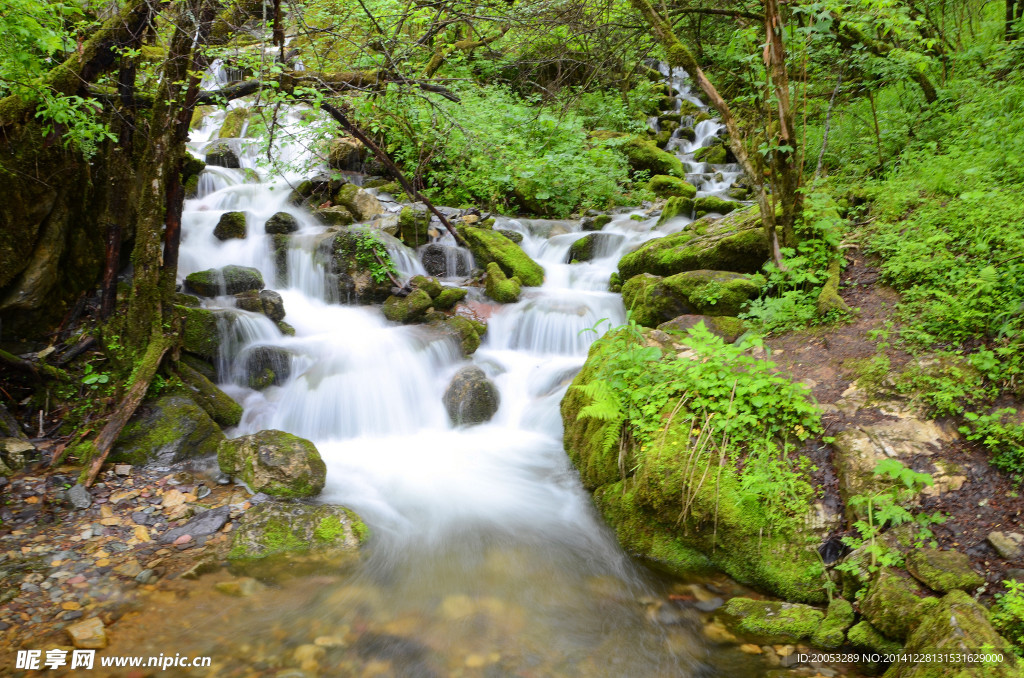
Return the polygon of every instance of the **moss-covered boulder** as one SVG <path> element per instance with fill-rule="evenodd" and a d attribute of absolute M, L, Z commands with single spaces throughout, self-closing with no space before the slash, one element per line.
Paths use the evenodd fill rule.
<path fill-rule="evenodd" d="M 663 278 L 645 273 L 631 278 L 622 287 L 623 302 L 637 323 L 652 328 L 685 314 L 698 314 L 712 316 L 736 316 L 744 309 L 748 302 L 759 294 L 763 281 L 762 277 L 719 271 L 695 270 Z"/>
<path fill-rule="evenodd" d="M 242 310 L 257 313 L 262 313 L 262 305 L 259 297 L 259 293 L 255 290 L 249 290 L 233 295 L 235 298 L 235 307 Z"/>
<path fill-rule="evenodd" d="M 726 148 L 718 143 L 695 150 L 694 155 L 694 160 L 710 164 L 722 164 L 726 163 L 727 153 Z"/>
<path fill-rule="evenodd" d="M 620 147 L 625 155 L 632 169 L 638 171 L 647 171 L 651 175 L 666 175 L 678 177 L 685 177 L 685 171 L 680 160 L 674 155 L 659 149 L 655 143 L 637 135 Z"/>
<path fill-rule="evenodd" d="M 811 642 L 816 648 L 831 649 L 838 648 L 844 643 L 846 631 L 854 624 L 855 614 L 852 604 L 841 598 L 834 598 L 829 604 L 825 619 L 815 630 L 811 637 Z"/>
<path fill-rule="evenodd" d="M 444 320 L 439 326 L 445 331 L 455 336 L 459 343 L 464 356 L 469 357 L 478 349 L 482 341 L 481 336 L 486 333 L 486 324 L 459 315 L 455 315 Z"/>
<path fill-rule="evenodd" d="M 292 215 L 286 212 L 277 212 L 268 219 L 264 226 L 265 232 L 269 234 L 289 234 L 295 232 L 300 228 L 297 219 Z"/>
<path fill-rule="evenodd" d="M 508 277 L 518 277 L 522 284 L 528 286 L 540 286 L 544 279 L 544 269 L 535 262 L 516 244 L 493 230 L 464 226 L 460 226 L 457 231 L 467 243 L 478 265 L 485 266 L 494 261 Z"/>
<path fill-rule="evenodd" d="M 518 277 L 508 278 L 495 261 L 487 264 L 487 272 L 485 286 L 485 294 L 492 299 L 500 303 L 514 303 L 518 301 L 521 293 L 521 283 Z"/>
<path fill-rule="evenodd" d="M 985 583 L 984 577 L 973 570 L 968 556 L 957 551 L 928 548 L 911 550 L 906 559 L 906 568 L 916 579 L 935 591 L 944 593 L 955 590 L 972 591 Z"/>
<path fill-rule="evenodd" d="M 319 260 L 323 262 L 330 277 L 329 283 L 337 289 L 338 297 L 342 303 L 370 304 L 384 302 L 391 294 L 392 282 L 385 276 L 374 276 L 374 269 L 365 256 L 359 256 L 365 249 L 367 238 L 378 238 L 374 233 L 356 228 L 330 230 L 321 237 L 316 248 Z"/>
<path fill-rule="evenodd" d="M 219 269 L 210 269 L 189 274 L 184 281 L 186 290 L 203 297 L 214 297 L 220 295 L 233 295 L 250 290 L 260 290 L 266 287 L 259 269 L 233 265 L 229 265 Z"/>
<path fill-rule="evenodd" d="M 687 576 L 715 570 L 725 572 L 735 579 L 791 601 L 817 603 L 825 601 L 819 558 L 806 544 L 812 533 L 798 529 L 791 533 L 772 529 L 766 522 L 766 510 L 743 490 L 738 472 L 717 473 L 717 460 L 679 453 L 692 447 L 691 428 L 686 421 L 673 424 L 644 448 L 642 459 L 631 445 L 606 444 L 618 438 L 620 422 L 578 416 L 593 401 L 584 388 L 598 377 L 612 350 L 614 336 L 607 335 L 591 346 L 589 357 L 561 402 L 565 449 L 586 488 L 592 491 L 595 505 L 626 550 L 644 558 L 672 574 Z M 686 497 L 680 477 L 701 477 L 707 472 L 707 480 Z"/>
<path fill-rule="evenodd" d="M 219 356 L 220 350 L 221 338 L 235 320 L 231 312 L 175 305 L 175 311 L 183 317 L 182 336 L 182 349 L 208 360 L 214 360 Z"/>
<path fill-rule="evenodd" d="M 457 426 L 471 426 L 489 421 L 497 411 L 500 404 L 500 396 L 497 388 L 479 367 L 469 366 L 461 369 L 456 373 L 443 396 L 443 403 L 453 424 Z"/>
<path fill-rule="evenodd" d="M 385 317 L 393 322 L 408 323 L 415 322 L 422 319 L 427 309 L 433 305 L 433 301 L 427 292 L 420 289 L 412 292 L 405 297 L 389 296 L 383 305 L 382 310 Z"/>
<path fill-rule="evenodd" d="M 581 220 L 580 228 L 584 231 L 600 231 L 606 225 L 612 221 L 612 216 L 607 214 L 600 214 L 590 217 L 586 217 Z"/>
<path fill-rule="evenodd" d="M 598 258 L 609 256 L 624 242 L 624 236 L 620 234 L 596 232 L 587 235 L 573 242 L 569 249 L 566 260 L 570 263 L 586 262 Z"/>
<path fill-rule="evenodd" d="M 730 631 L 742 637 L 764 643 L 784 643 L 808 641 L 824 621 L 825 615 L 821 610 L 806 605 L 774 601 L 760 600 L 738 597 L 729 600 L 719 611 L 716 616 Z"/>
<path fill-rule="evenodd" d="M 330 205 L 313 210 L 313 214 L 323 223 L 330 226 L 345 226 L 353 224 L 357 220 L 350 210 L 346 207 L 342 205 Z"/>
<path fill-rule="evenodd" d="M 205 157 L 206 164 L 210 165 L 236 169 L 240 168 L 240 161 L 237 153 L 231 145 L 225 141 L 219 141 L 207 147 Z"/>
<path fill-rule="evenodd" d="M 688 315 L 682 315 L 656 326 L 659 330 L 684 334 L 698 325 L 703 324 L 707 330 L 723 339 L 727 343 L 733 343 L 747 331 L 746 323 L 738 318 L 726 316 Z"/>
<path fill-rule="evenodd" d="M 721 198 L 713 195 L 694 199 L 694 212 L 696 217 L 700 218 L 708 214 L 714 213 L 724 215 L 729 214 L 741 206 L 739 203 Z"/>
<path fill-rule="evenodd" d="M 141 405 L 120 434 L 111 453 L 111 460 L 122 461 L 137 465 L 151 463 L 168 464 L 215 454 L 224 434 L 203 408 L 190 398 L 179 394 L 171 394 L 152 400 L 146 401 Z"/>
<path fill-rule="evenodd" d="M 230 568 L 233 572 L 270 580 L 321 573 L 335 575 L 358 561 L 360 547 L 369 536 L 368 529 L 358 516 L 347 509 L 335 506 L 294 503 L 264 502 L 244 512 L 232 534 L 231 548 L 227 556 Z"/>
<path fill-rule="evenodd" d="M 648 188 L 656 195 L 660 197 L 670 197 L 675 196 L 693 199 L 697 191 L 696 187 L 682 179 L 677 177 L 664 175 L 654 175 L 648 183 Z"/>
<path fill-rule="evenodd" d="M 286 315 L 284 307 L 283 299 L 279 293 L 273 290 L 264 289 L 259 292 L 260 311 L 269 318 L 276 322 L 282 321 Z"/>
<path fill-rule="evenodd" d="M 223 213 L 214 229 L 213 233 L 216 238 L 222 241 L 233 239 L 244 239 L 247 233 L 246 224 L 246 216 L 244 212 L 237 211 Z"/>
<path fill-rule="evenodd" d="M 441 311 L 445 311 L 452 308 L 468 294 L 467 290 L 462 288 L 451 287 L 443 289 L 434 299 L 433 302 L 434 308 Z"/>
<path fill-rule="evenodd" d="M 648 241 L 620 260 L 619 271 L 623 281 L 643 273 L 666 276 L 686 271 L 701 269 L 752 273 L 756 273 L 769 258 L 769 247 L 757 206 L 752 206 L 719 219 L 703 218 L 694 222 L 678 233 Z"/>
<path fill-rule="evenodd" d="M 191 399 L 201 406 L 217 424 L 224 427 L 237 425 L 241 419 L 243 408 L 214 384 L 207 376 L 186 362 L 179 362 L 176 369 Z"/>
<path fill-rule="evenodd" d="M 228 110 L 218 134 L 218 138 L 222 139 L 229 138 L 238 138 L 242 137 L 249 118 L 249 109 L 242 107 L 238 107 Z"/>
<path fill-rule="evenodd" d="M 962 591 L 956 590 L 949 593 L 935 604 L 912 630 L 903 648 L 909 659 L 912 655 L 939 654 L 944 655 L 943 661 L 930 662 L 902 661 L 892 664 L 886 672 L 883 678 L 1018 678 L 1024 674 L 1024 663 L 1013 651 L 1009 643 L 991 627 L 985 608 Z M 983 663 L 972 660 L 979 653 L 1002 655 L 1002 661 Z"/>
<path fill-rule="evenodd" d="M 361 171 L 368 152 L 364 145 L 356 139 L 349 137 L 339 137 L 331 141 L 328 153 L 328 166 L 339 171 L 357 172 Z"/>
<path fill-rule="evenodd" d="M 253 434 L 222 441 L 217 450 L 218 463 L 222 472 L 242 480 L 251 490 L 282 498 L 306 498 L 315 496 L 322 491 L 326 476 L 326 467 L 314 443 L 289 433 L 276 430 L 265 430 Z"/>
<path fill-rule="evenodd" d="M 676 196 L 668 199 L 660 215 L 656 226 L 660 226 L 677 217 L 692 218 L 694 207 L 694 200 L 688 197 Z"/>
<path fill-rule="evenodd" d="M 408 206 L 404 206 L 399 215 L 399 227 L 397 236 L 408 246 L 414 248 L 425 245 L 431 241 L 430 226 L 430 213 L 427 209 Z"/>
<path fill-rule="evenodd" d="M 847 640 L 850 645 L 859 649 L 882 654 L 899 652 L 903 646 L 897 641 L 888 638 L 882 634 L 867 621 L 862 620 L 850 628 L 847 634 Z"/>
<path fill-rule="evenodd" d="M 927 611 L 938 600 L 934 598 L 926 598 L 919 592 L 915 583 L 907 577 L 902 577 L 890 570 L 881 570 L 876 574 L 860 604 L 862 614 L 876 629 L 888 637 L 897 640 L 905 639 Z"/>
<path fill-rule="evenodd" d="M 194 156 L 190 153 L 186 152 L 182 166 L 181 177 L 182 184 L 185 190 L 185 198 L 193 198 L 197 195 L 200 175 L 206 166 L 205 162 Z"/>
<path fill-rule="evenodd" d="M 245 355 L 244 362 L 245 383 L 251 388 L 257 390 L 262 390 L 274 385 L 280 385 L 286 382 L 291 375 L 291 366 L 292 354 L 287 350 L 273 346 L 258 346 L 248 350 Z"/>
<path fill-rule="evenodd" d="M 342 205 L 349 210 L 358 222 L 367 221 L 384 212 L 383 206 L 377 199 L 367 191 L 353 184 L 344 184 L 334 195 L 335 203 Z"/>

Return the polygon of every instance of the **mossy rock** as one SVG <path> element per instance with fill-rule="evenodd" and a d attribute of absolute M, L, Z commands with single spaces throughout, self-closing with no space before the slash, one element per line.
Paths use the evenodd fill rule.
<path fill-rule="evenodd" d="M 484 266 L 495 261 L 507 277 L 518 277 L 522 284 L 528 286 L 541 286 L 545 277 L 543 268 L 535 262 L 516 244 L 495 231 L 461 225 L 458 229 L 459 235 L 466 241 L 478 265 Z"/>
<path fill-rule="evenodd" d="M 277 212 L 268 219 L 264 226 L 265 232 L 269 234 L 288 234 L 293 233 L 300 229 L 297 219 L 292 215 L 286 212 Z"/>
<path fill-rule="evenodd" d="M 522 233 L 509 229 L 497 229 L 496 231 L 514 243 L 519 244 L 521 243 L 524 237 Z"/>
<path fill-rule="evenodd" d="M 365 146 L 357 139 L 346 137 L 339 137 L 331 141 L 328 152 L 328 166 L 339 171 L 357 172 L 361 171 L 367 154 Z"/>
<path fill-rule="evenodd" d="M 291 375 L 291 367 L 292 353 L 284 349 L 273 346 L 258 346 L 247 350 L 244 361 L 245 384 L 255 390 L 263 390 L 271 386 L 284 384 Z"/>
<path fill-rule="evenodd" d="M 878 630 L 889 638 L 900 640 L 905 639 L 934 602 L 936 598 L 925 598 L 918 593 L 915 583 L 909 578 L 901 577 L 889 570 L 881 570 L 876 575 L 862 599 L 860 605 L 863 616 Z"/>
<path fill-rule="evenodd" d="M 491 419 L 500 406 L 500 395 L 497 388 L 479 367 L 469 366 L 461 369 L 456 373 L 445 392 L 442 400 L 451 421 L 455 426 L 470 426 L 483 423 Z"/>
<path fill-rule="evenodd" d="M 317 574 L 335 575 L 358 562 L 360 546 L 368 539 L 369 532 L 362 520 L 350 510 L 337 506 L 273 502 L 264 502 L 246 511 L 237 522 L 227 559 L 232 572 L 272 581 L 290 577 Z"/>
<path fill-rule="evenodd" d="M 250 312 L 258 313 L 262 312 L 262 305 L 259 297 L 259 293 L 255 290 L 249 290 L 235 295 L 235 308 Z"/>
<path fill-rule="evenodd" d="M 195 197 L 198 192 L 199 176 L 206 167 L 206 163 L 190 153 L 186 152 L 183 162 L 181 174 L 181 178 L 185 191 L 186 198 L 190 198 Z"/>
<path fill-rule="evenodd" d="M 241 479 L 251 490 L 282 498 L 306 498 L 316 496 L 322 491 L 326 476 L 326 467 L 314 443 L 289 433 L 276 430 L 265 430 L 252 434 L 220 442 L 217 452 L 218 464 L 223 473 Z"/>
<path fill-rule="evenodd" d="M 738 597 L 729 600 L 716 616 L 732 632 L 743 637 L 763 643 L 794 643 L 809 640 L 819 628 L 826 616 L 822 611 L 811 606 L 777 601 L 756 600 Z"/>
<path fill-rule="evenodd" d="M 444 330 L 455 335 L 458 340 L 464 356 L 469 357 L 478 349 L 481 343 L 481 337 L 486 331 L 486 325 L 462 316 L 456 315 L 445 319 L 442 324 Z"/>
<path fill-rule="evenodd" d="M 854 624 L 855 614 L 852 604 L 841 598 L 834 598 L 829 604 L 825 618 L 811 636 L 811 642 L 816 647 L 826 649 L 834 649 L 840 647 L 845 642 L 845 632 Z"/>
<path fill-rule="evenodd" d="M 262 290 L 265 286 L 261 273 L 257 268 L 229 265 L 219 269 L 210 269 L 189 274 L 184 281 L 186 290 L 203 297 L 213 297 L 221 295 L 233 295 L 250 290 Z"/>
<path fill-rule="evenodd" d="M 209 165 L 218 166 L 235 169 L 240 168 L 240 161 L 237 153 L 228 141 L 219 141 L 207 147 L 205 154 L 205 162 Z"/>
<path fill-rule="evenodd" d="M 235 426 L 239 424 L 243 413 L 243 408 L 229 396 L 220 389 L 204 374 L 185 362 L 179 362 L 176 370 L 180 376 L 191 398 L 204 409 L 217 424 L 224 427 Z"/>
<path fill-rule="evenodd" d="M 353 224 L 357 219 L 348 208 L 342 205 L 333 205 L 331 206 L 318 208 L 313 210 L 313 214 L 323 223 L 330 226 L 345 226 Z"/>
<path fill-rule="evenodd" d="M 424 208 L 418 208 L 407 206 L 402 208 L 399 217 L 399 225 L 398 236 L 407 246 L 415 248 L 431 242 L 430 229 L 430 212 Z"/>
<path fill-rule="evenodd" d="M 902 648 L 902 644 L 886 637 L 866 621 L 860 621 L 849 629 L 847 633 L 847 641 L 854 647 L 874 653 L 885 654 L 899 652 Z"/>
<path fill-rule="evenodd" d="M 196 106 L 190 119 L 190 129 L 196 129 L 200 128 L 204 119 L 211 113 L 216 110 L 216 107 L 211 105 L 204 105 L 202 106 Z"/>
<path fill-rule="evenodd" d="M 670 197 L 675 196 L 693 199 L 697 191 L 696 187 L 682 179 L 673 176 L 661 175 L 654 175 L 648 183 L 648 188 L 656 195 L 660 197 Z"/>
<path fill-rule="evenodd" d="M 715 165 L 720 164 L 726 164 L 727 152 L 724 146 L 716 144 L 698 149 L 694 152 L 694 159 L 697 161 Z"/>
<path fill-rule="evenodd" d="M 392 282 L 386 277 L 378 279 L 373 276 L 374 271 L 364 257 L 360 257 L 360 245 L 362 240 L 369 237 L 376 238 L 373 232 L 357 228 L 330 230 L 320 238 L 316 248 L 316 256 L 325 266 L 330 276 L 329 283 L 336 286 L 339 300 L 343 303 L 371 304 L 384 302 L 391 294 Z"/>
<path fill-rule="evenodd" d="M 681 162 L 675 155 L 666 152 L 657 147 L 655 143 L 642 137 L 636 136 L 626 143 L 619 147 L 626 156 L 631 168 L 636 171 L 647 171 L 651 176 L 658 175 L 668 175 L 681 178 L 685 178 L 685 171 Z"/>
<path fill-rule="evenodd" d="M 568 263 L 584 262 L 610 255 L 618 245 L 619 247 L 625 238 L 620 234 L 596 232 L 587 235 L 573 242 L 568 251 L 567 257 Z"/>
<path fill-rule="evenodd" d="M 218 445 L 224 438 L 222 431 L 204 409 L 190 398 L 179 394 L 169 394 L 143 403 L 121 432 L 111 452 L 111 461 L 121 461 L 140 466 L 150 463 L 169 464 L 216 454 Z"/>
<path fill-rule="evenodd" d="M 383 206 L 372 194 L 353 184 L 344 184 L 333 196 L 334 202 L 347 207 L 358 222 L 365 222 L 384 212 Z"/>
<path fill-rule="evenodd" d="M 668 198 L 656 225 L 660 226 L 672 219 L 679 217 L 691 218 L 694 210 L 694 200 L 690 197 L 674 196 Z"/>
<path fill-rule="evenodd" d="M 414 289 L 424 290 L 432 299 L 437 298 L 445 289 L 437 278 L 420 275 L 415 275 L 409 281 L 409 285 Z"/>
<path fill-rule="evenodd" d="M 653 140 L 655 145 L 660 149 L 665 149 L 672 136 L 672 132 L 669 130 L 662 130 L 656 134 Z"/>
<path fill-rule="evenodd" d="M 487 264 L 487 273 L 485 287 L 485 294 L 492 299 L 500 303 L 514 303 L 518 301 L 521 293 L 521 283 L 518 277 L 508 278 L 495 261 Z"/>
<path fill-rule="evenodd" d="M 243 132 L 248 121 L 249 117 L 249 110 L 244 107 L 238 107 L 228 110 L 218 134 L 218 138 L 222 139 L 229 138 L 239 138 L 243 136 Z"/>
<path fill-rule="evenodd" d="M 693 143 L 696 139 L 696 135 L 695 131 L 693 127 L 681 127 L 677 133 L 677 137 L 685 139 Z"/>
<path fill-rule="evenodd" d="M 225 212 L 220 218 L 213 232 L 214 236 L 221 241 L 232 239 L 244 239 L 247 234 L 245 213 L 240 211 Z"/>
<path fill-rule="evenodd" d="M 215 360 L 220 354 L 221 338 L 234 322 L 234 318 L 231 312 L 176 305 L 174 310 L 183 316 L 182 346 L 184 350 L 206 359 Z"/>
<path fill-rule="evenodd" d="M 733 343 L 748 330 L 745 322 L 736 317 L 724 316 L 690 315 L 682 315 L 657 325 L 657 329 L 664 331 L 685 334 L 698 325 L 703 324 L 705 328 L 713 334 L 721 338 L 727 343 Z"/>
<path fill-rule="evenodd" d="M 666 276 L 697 269 L 756 273 L 769 258 L 769 247 L 757 206 L 751 206 L 719 219 L 704 218 L 694 222 L 681 232 L 648 241 L 619 261 L 619 272 L 624 281 L 642 273 Z"/>
<path fill-rule="evenodd" d="M 985 584 L 985 579 L 971 568 L 970 561 L 967 555 L 956 551 L 927 548 L 912 550 L 906 557 L 906 569 L 917 579 L 936 592 L 944 593 L 955 590 L 971 591 Z"/>
<path fill-rule="evenodd" d="M 581 230 L 588 231 L 600 231 L 609 223 L 614 219 L 610 214 L 599 214 L 593 217 L 585 218 L 581 223 Z"/>
<path fill-rule="evenodd" d="M 682 113 L 667 113 L 658 116 L 658 120 L 661 125 L 667 122 L 674 123 L 678 126 L 681 122 L 683 117 Z"/>
<path fill-rule="evenodd" d="M 438 310 L 445 311 L 452 308 L 468 294 L 467 290 L 460 288 L 450 287 L 444 289 L 434 300 L 433 306 Z"/>
<path fill-rule="evenodd" d="M 260 291 L 258 296 L 260 304 L 259 311 L 276 323 L 281 321 L 285 318 L 286 313 L 281 295 L 277 291 L 264 289 Z"/>
<path fill-rule="evenodd" d="M 729 214 L 741 206 L 738 202 L 731 201 L 715 196 L 705 196 L 694 200 L 694 205 L 695 216 L 699 218 L 711 213 L 715 213 L 723 215 Z"/>
<path fill-rule="evenodd" d="M 1013 651 L 1009 643 L 991 627 L 986 609 L 961 590 L 953 590 L 936 603 L 912 630 L 903 648 L 908 655 L 939 654 L 945 655 L 945 660 L 940 662 L 898 662 L 891 665 L 882 678 L 1018 678 L 1024 674 L 1024 662 Z M 1003 658 L 1001 662 L 985 664 L 967 661 L 968 657 L 980 653 L 1001 654 Z"/>
<path fill-rule="evenodd" d="M 421 319 L 426 311 L 433 305 L 433 301 L 428 293 L 423 290 L 415 290 L 405 297 L 389 296 L 383 305 L 382 312 L 387 319 L 394 322 L 405 323 L 415 322 Z"/>
<path fill-rule="evenodd" d="M 763 277 L 718 271 L 699 270 L 686 272 L 663 278 L 647 274 L 639 275 L 629 279 L 622 287 L 623 302 L 636 322 L 647 327 L 654 327 L 685 314 L 698 314 L 712 316 L 735 316 L 745 309 L 746 305 L 759 294 L 763 281 Z"/>

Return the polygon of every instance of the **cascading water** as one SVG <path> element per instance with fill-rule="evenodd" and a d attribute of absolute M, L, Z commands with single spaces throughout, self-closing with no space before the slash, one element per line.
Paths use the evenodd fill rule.
<path fill-rule="evenodd" d="M 245 407 L 242 422 L 229 436 L 279 428 L 313 440 L 329 468 L 321 501 L 349 506 L 363 517 L 374 533 L 370 553 L 358 571 L 294 603 L 281 592 L 267 594 L 277 621 L 273 637 L 247 619 L 222 620 L 228 630 L 265 641 L 261 647 L 310 643 L 310 637 L 363 627 L 391 639 L 384 655 L 395 675 L 433 676 L 487 667 L 489 672 L 465 675 L 554 676 L 755 676 L 762 670 L 736 652 L 713 648 L 699 633 L 696 613 L 665 620 L 652 602 L 672 586 L 631 562 L 596 515 L 563 450 L 559 402 L 586 357 L 588 347 L 602 332 L 626 320 L 620 296 L 607 291 L 608 280 L 622 254 L 673 229 L 651 231 L 655 221 L 639 212 L 618 214 L 599 234 L 590 262 L 567 263 L 569 247 L 585 234 L 576 222 L 498 218 L 496 227 L 520 232 L 523 249 L 546 269 L 544 286 L 524 289 L 519 303 L 492 307 L 484 342 L 471 359 L 499 387 L 500 407 L 490 422 L 468 428 L 452 427 L 441 398 L 453 374 L 467 363 L 454 340 L 423 327 L 396 325 L 385 320 L 378 308 L 347 305 L 335 297 L 315 254 L 322 224 L 288 203 L 289 182 L 255 183 L 255 145 L 237 143 L 241 169 L 207 168 L 183 216 L 180 274 L 232 264 L 255 267 L 281 295 L 294 336 L 286 336 L 266 317 L 236 309 L 222 346 L 221 387 Z M 290 377 L 260 392 L 247 387 L 243 370 L 247 353 L 261 347 L 283 349 L 290 360 Z M 299 223 L 281 272 L 262 224 L 277 211 L 289 212 Z M 248 237 L 221 242 L 212 234 L 219 217 L 228 209 L 246 212 Z M 425 272 L 416 254 L 392 238 L 388 248 L 402 275 Z M 447 238 L 438 243 L 452 273 L 467 265 L 465 252 Z M 197 153 L 209 144 L 220 118 L 214 115 L 192 136 Z M 702 193 L 718 193 L 734 171 L 719 167 L 723 180 L 699 176 Z M 698 124 L 698 142 L 717 131 L 717 122 Z M 206 300 L 208 307 L 234 309 L 233 297 Z M 301 151 L 285 142 L 275 152 L 290 159 Z M 692 159 L 693 144 L 678 144 L 683 160 Z M 692 100 L 684 80 L 673 76 L 672 84 Z M 359 671 L 340 668 L 338 675 L 359 675 Z"/>

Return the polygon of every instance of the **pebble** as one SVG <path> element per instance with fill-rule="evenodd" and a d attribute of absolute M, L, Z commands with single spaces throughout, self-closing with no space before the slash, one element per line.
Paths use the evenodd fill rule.
<path fill-rule="evenodd" d="M 762 654 L 763 650 L 759 646 L 752 644 L 746 643 L 748 644 L 742 644 L 739 648 L 740 651 L 746 654 Z"/>
<path fill-rule="evenodd" d="M 90 618 L 67 627 L 67 631 L 75 647 L 82 649 L 101 649 L 106 647 L 108 642 L 103 623 L 99 618 Z"/>
<path fill-rule="evenodd" d="M 156 581 L 157 577 L 153 569 L 144 569 L 134 578 L 138 583 L 143 584 L 151 583 L 151 581 Z"/>
<path fill-rule="evenodd" d="M 68 498 L 74 508 L 81 510 L 89 508 L 92 504 L 92 497 L 88 489 L 80 483 L 73 486 L 68 492 Z"/>

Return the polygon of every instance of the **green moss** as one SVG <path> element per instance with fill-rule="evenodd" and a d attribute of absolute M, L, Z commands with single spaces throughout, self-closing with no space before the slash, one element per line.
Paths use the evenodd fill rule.
<path fill-rule="evenodd" d="M 623 303 L 632 313 L 632 318 L 641 325 L 653 327 L 684 314 L 690 314 L 735 316 L 744 309 L 747 303 L 758 295 L 763 281 L 758 275 L 753 277 L 728 272 L 699 270 L 686 272 L 664 278 L 647 274 L 639 275 L 629 279 L 622 287 Z"/>
<path fill-rule="evenodd" d="M 223 241 L 231 239 L 243 239 L 247 236 L 246 219 L 245 212 L 235 211 L 223 213 L 220 218 L 214 230 L 214 236 Z"/>
<path fill-rule="evenodd" d="M 433 303 L 428 293 L 419 289 L 403 298 L 392 295 L 384 303 L 382 311 L 386 318 L 394 322 L 407 323 L 413 322 L 421 318 L 426 311 Z"/>
<path fill-rule="evenodd" d="M 319 541 L 324 542 L 331 542 L 340 536 L 344 535 L 344 527 L 339 518 L 335 515 L 331 515 L 320 520 L 317 524 L 314 530 L 314 538 Z"/>
<path fill-rule="evenodd" d="M 820 610 L 809 606 L 775 601 L 756 600 L 740 597 L 730 599 L 717 615 L 730 630 L 739 635 L 762 642 L 771 643 L 799 642 L 809 640 L 822 623 L 825 616 Z"/>
<path fill-rule="evenodd" d="M 668 197 L 675 196 L 694 199 L 697 191 L 696 187 L 682 179 L 676 177 L 664 175 L 654 175 L 648 183 L 648 189 L 655 193 L 658 197 Z"/>
<path fill-rule="evenodd" d="M 481 335 L 485 330 L 484 326 L 469 319 L 461 316 L 456 315 L 447 319 L 444 323 L 449 330 L 453 331 L 458 335 L 463 354 L 466 356 L 472 355 L 479 347 L 481 343 Z"/>
<path fill-rule="evenodd" d="M 442 292 L 444 288 L 436 278 L 418 275 L 411 278 L 409 283 L 413 289 L 420 289 L 424 291 L 433 299 L 439 296 Z"/>
<path fill-rule="evenodd" d="M 350 520 L 351 529 L 358 540 L 361 544 L 365 543 L 370 538 L 370 530 L 359 516 L 353 512 L 345 508 L 345 512 L 348 516 Z"/>
<path fill-rule="evenodd" d="M 226 113 L 224 121 L 218 134 L 218 138 L 237 138 L 242 137 L 243 130 L 249 118 L 249 109 L 242 107 L 238 107 L 230 110 Z"/>
<path fill-rule="evenodd" d="M 847 601 L 841 598 L 834 598 L 829 605 L 825 619 L 812 635 L 811 642 L 817 647 L 827 649 L 834 649 L 839 647 L 844 643 L 846 630 L 852 626 L 855 619 L 855 613 L 852 605 Z"/>
<path fill-rule="evenodd" d="M 909 578 L 901 577 L 889 570 L 881 570 L 875 577 L 861 601 L 861 612 L 874 628 L 891 638 L 901 640 L 905 639 L 931 606 L 938 601 L 934 598 L 923 599 L 917 592 L 915 583 Z"/>
<path fill-rule="evenodd" d="M 407 206 L 402 208 L 399 217 L 399 230 L 397 235 L 407 246 L 415 248 L 430 242 L 430 213 L 426 210 Z"/>
<path fill-rule="evenodd" d="M 620 259 L 619 272 L 624 280 L 642 273 L 666 276 L 690 270 L 702 269 L 756 273 L 768 258 L 768 242 L 761 225 L 760 215 L 756 205 L 719 219 L 700 219 L 682 231 L 649 241 Z"/>
<path fill-rule="evenodd" d="M 838 293 L 840 279 L 841 263 L 841 258 L 835 258 L 829 265 L 827 270 L 828 278 L 820 292 L 817 301 L 817 311 L 820 316 L 824 316 L 834 312 L 839 313 L 850 313 L 850 308 Z"/>
<path fill-rule="evenodd" d="M 724 215 L 732 212 L 741 206 L 739 203 L 714 196 L 707 196 L 695 199 L 694 204 L 695 217 L 699 218 L 711 213 Z"/>
<path fill-rule="evenodd" d="M 725 164 L 726 160 L 727 152 L 724 146 L 718 144 L 701 148 L 694 152 L 694 159 L 699 162 L 704 162 L 710 164 Z"/>
<path fill-rule="evenodd" d="M 443 290 L 434 300 L 434 307 L 439 310 L 448 310 L 453 307 L 467 295 L 467 290 L 460 288 L 449 287 Z"/>
<path fill-rule="evenodd" d="M 242 407 L 215 385 L 201 373 L 184 363 L 179 363 L 177 370 L 183 381 L 192 391 L 191 396 L 210 416 L 216 423 L 222 426 L 235 426 L 240 422 L 243 411 Z"/>
<path fill-rule="evenodd" d="M 260 272 L 256 268 L 229 265 L 219 269 L 211 269 L 195 272 L 186 276 L 185 283 L 186 290 L 203 297 L 212 297 L 224 294 L 232 295 L 251 290 L 262 290 L 265 285 Z"/>
<path fill-rule="evenodd" d="M 229 315 L 201 308 L 194 308 L 178 305 L 174 305 L 175 311 L 183 317 L 182 334 L 182 348 L 196 355 L 210 359 L 215 359 L 219 354 L 221 340 L 220 325 L 222 319 L 226 324 L 231 322 Z"/>
<path fill-rule="evenodd" d="M 535 262 L 516 244 L 495 231 L 465 226 L 460 226 L 457 231 L 467 243 L 478 265 L 484 266 L 495 261 L 507 277 L 518 277 L 522 284 L 528 286 L 541 286 L 545 277 L 543 268 Z"/>
<path fill-rule="evenodd" d="M 907 554 L 906 565 L 908 571 L 917 579 L 933 590 L 944 593 L 955 590 L 973 590 L 985 584 L 984 578 L 972 569 L 968 556 L 957 551 L 934 549 L 928 549 L 916 549 Z"/>
<path fill-rule="evenodd" d="M 899 652 L 902 648 L 901 644 L 885 637 L 867 621 L 861 621 L 850 628 L 847 634 L 847 640 L 852 646 L 873 652 L 882 654 Z"/>
<path fill-rule="evenodd" d="M 492 262 L 487 265 L 487 274 L 485 288 L 485 294 L 492 299 L 500 303 L 516 303 L 519 299 L 521 288 L 521 283 L 517 277 L 507 278 L 497 263 Z"/>
<path fill-rule="evenodd" d="M 638 136 L 633 138 L 621 147 L 633 169 L 639 171 L 646 171 L 652 175 L 668 175 L 681 178 L 685 178 L 685 171 L 680 160 L 674 155 L 658 148 L 655 143 Z"/>
<path fill-rule="evenodd" d="M 157 461 L 164 463 L 174 462 L 216 454 L 217 448 L 224 435 L 206 412 L 191 399 L 177 394 L 170 394 L 145 403 L 124 428 L 118 438 L 111 453 L 111 459 L 141 465 Z"/>
<path fill-rule="evenodd" d="M 593 224 L 593 230 L 600 230 L 606 225 L 612 221 L 612 216 L 607 214 L 600 214 L 594 217 Z"/>

